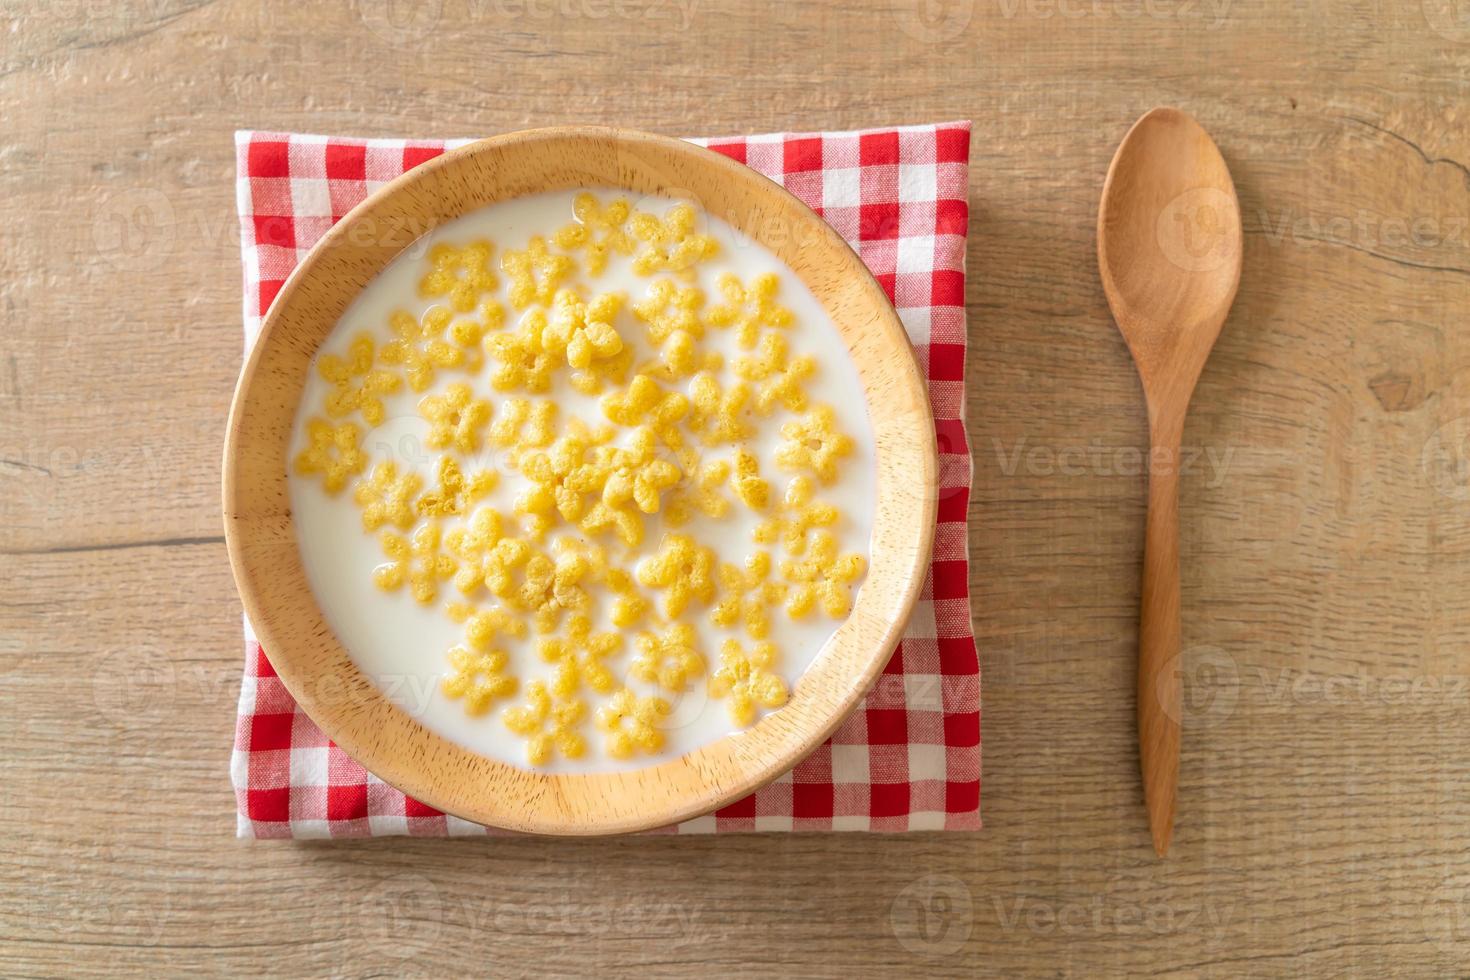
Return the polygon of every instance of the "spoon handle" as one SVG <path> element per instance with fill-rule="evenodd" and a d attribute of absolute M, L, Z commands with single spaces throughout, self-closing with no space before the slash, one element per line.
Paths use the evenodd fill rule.
<path fill-rule="evenodd" d="M 1155 432 L 1152 444 L 1144 561 L 1141 594 L 1137 713 L 1142 777 L 1153 842 L 1157 854 L 1164 857 L 1170 844 L 1175 813 L 1180 754 L 1182 691 L 1178 661 L 1181 639 L 1178 529 L 1178 467 L 1180 440 L 1176 429 L 1168 439 Z"/>

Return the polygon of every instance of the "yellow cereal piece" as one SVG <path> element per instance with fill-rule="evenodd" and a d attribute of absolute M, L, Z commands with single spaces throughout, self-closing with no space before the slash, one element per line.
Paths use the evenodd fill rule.
<path fill-rule="evenodd" d="M 443 395 L 430 395 L 422 399 L 419 405 L 420 414 L 430 423 L 430 430 L 426 441 L 429 448 L 440 449 L 453 447 L 466 454 L 474 453 L 480 448 L 482 431 L 491 419 L 491 407 L 488 402 L 474 398 L 468 384 L 456 383 L 449 386 Z"/>
<path fill-rule="evenodd" d="M 464 366 L 465 352 L 444 337 L 450 323 L 451 313 L 447 308 L 436 306 L 431 308 L 419 320 L 401 309 L 390 315 L 389 322 L 395 338 L 381 348 L 379 358 L 382 363 L 403 366 L 410 388 L 420 393 L 429 387 L 437 370 Z"/>
<path fill-rule="evenodd" d="M 502 448 L 514 448 L 521 451 L 544 448 L 552 443 L 558 406 L 554 402 L 541 400 L 533 402 L 523 398 L 511 398 L 503 401 L 500 405 L 498 414 L 491 426 L 489 436 L 491 443 Z"/>
<path fill-rule="evenodd" d="M 681 203 L 668 209 L 663 218 L 643 212 L 634 213 L 630 226 L 633 236 L 642 244 L 633 261 L 634 272 L 645 276 L 665 271 L 691 276 L 695 265 L 719 252 L 719 244 L 712 236 L 695 231 L 697 216 L 694 207 Z"/>
<path fill-rule="evenodd" d="M 297 473 L 304 476 L 321 475 L 324 490 L 331 495 L 336 495 L 344 488 L 349 478 L 363 471 L 367 464 L 367 455 L 358 447 L 362 432 L 357 425 L 349 422 L 335 425 L 323 419 L 315 418 L 308 421 L 306 429 L 308 446 L 295 457 L 294 466 Z"/>
<path fill-rule="evenodd" d="M 778 655 L 775 646 L 769 642 L 756 642 L 748 654 L 736 639 L 727 639 L 722 646 L 720 667 L 709 680 L 710 695 L 717 698 L 728 697 L 727 710 L 733 722 L 743 728 L 754 722 L 758 707 L 773 709 L 785 704 L 789 696 L 786 682 L 772 670 Z"/>
<path fill-rule="evenodd" d="M 360 411 L 367 425 L 378 426 L 384 421 L 386 411 L 380 396 L 399 390 L 403 381 L 396 373 L 374 367 L 377 354 L 372 337 L 364 332 L 350 343 L 346 359 L 332 354 L 323 356 L 318 363 L 318 374 L 333 386 L 324 401 L 327 417 L 339 419 Z"/>
<path fill-rule="evenodd" d="M 671 618 L 677 618 L 693 600 L 708 605 L 715 593 L 714 573 L 715 559 L 711 549 L 698 544 L 689 536 L 682 534 L 669 534 L 664 537 L 657 552 L 639 564 L 636 577 L 643 586 L 662 590 L 664 594 L 664 612 Z"/>
<path fill-rule="evenodd" d="M 770 503 L 770 484 L 759 476 L 759 464 L 755 456 L 743 450 L 737 450 L 734 456 L 733 474 L 731 484 L 738 498 L 750 509 L 754 511 L 765 510 Z"/>
<path fill-rule="evenodd" d="M 555 295 L 547 326 L 541 336 L 542 347 L 550 354 L 561 356 L 574 371 L 571 381 L 574 387 L 585 393 L 596 393 L 605 379 L 621 381 L 631 361 L 631 350 L 625 353 L 623 339 L 612 324 L 624 300 L 620 293 L 602 294 L 585 303 L 573 289 L 561 289 Z"/>
<path fill-rule="evenodd" d="M 758 355 L 739 358 L 734 365 L 735 374 L 746 380 L 759 383 L 755 400 L 755 410 L 762 415 L 769 415 L 776 405 L 782 405 L 792 412 L 805 411 L 809 399 L 801 384 L 816 372 L 816 360 L 810 356 L 789 357 L 787 340 L 782 334 L 768 333 L 761 338 Z"/>
<path fill-rule="evenodd" d="M 469 506 L 495 489 L 498 484 L 498 474 L 492 471 L 480 471 L 466 478 L 455 457 L 444 456 L 439 459 L 436 486 L 422 494 L 415 503 L 415 510 L 421 516 L 440 518 L 459 515 L 466 512 Z"/>
<path fill-rule="evenodd" d="M 635 547 L 642 542 L 645 530 L 641 516 L 635 509 L 628 507 L 611 507 L 601 501 L 597 501 L 580 521 L 578 526 L 586 533 L 595 535 L 609 531 L 614 531 L 619 539 L 629 547 Z"/>
<path fill-rule="evenodd" d="M 551 690 L 559 698 L 569 698 L 578 692 L 583 685 L 599 693 L 609 693 L 615 685 L 614 677 L 603 661 L 621 648 L 622 638 L 619 634 L 607 632 L 592 633 L 590 619 L 584 615 L 575 615 L 570 619 L 565 636 L 547 637 L 538 641 L 537 650 L 543 660 L 557 666 Z"/>
<path fill-rule="evenodd" d="M 486 351 L 496 363 L 490 374 L 491 385 L 496 391 L 506 392 L 522 390 L 532 393 L 543 393 L 549 390 L 556 359 L 544 346 L 543 339 L 548 324 L 546 312 L 534 308 L 523 317 L 516 332 L 492 334 L 485 341 Z"/>
<path fill-rule="evenodd" d="M 698 512 L 713 518 L 722 518 L 729 512 L 730 504 L 720 490 L 729 478 L 731 465 L 722 460 L 714 460 L 685 468 L 685 472 L 693 474 L 686 487 L 677 489 L 670 496 L 665 512 L 665 519 L 671 526 L 679 527 L 689 523 Z"/>
<path fill-rule="evenodd" d="M 496 546 L 505 538 L 503 517 L 493 508 L 486 506 L 477 509 L 465 525 L 449 530 L 444 536 L 444 546 L 459 562 L 454 578 L 455 587 L 465 596 L 472 595 L 484 582 L 485 564 L 495 553 Z"/>
<path fill-rule="evenodd" d="M 642 632 L 635 641 L 637 653 L 630 667 L 631 676 L 649 683 L 655 683 L 667 690 L 676 693 L 685 690 L 689 680 L 702 674 L 705 669 L 705 658 L 699 650 L 694 627 L 687 623 L 676 623 L 660 634 Z"/>
<path fill-rule="evenodd" d="M 727 388 L 722 387 L 711 372 L 700 372 L 690 381 L 689 396 L 691 407 L 689 425 L 707 446 L 741 442 L 753 437 L 754 429 L 747 419 L 751 410 L 752 392 L 746 383 L 737 381 Z"/>
<path fill-rule="evenodd" d="M 778 465 L 792 470 L 808 469 L 815 473 L 824 484 L 831 484 L 837 477 L 839 461 L 853 453 L 855 446 L 853 439 L 837 430 L 834 410 L 829 405 L 818 405 L 802 418 L 784 423 L 780 430 L 783 440 L 777 449 L 775 457 Z"/>
<path fill-rule="evenodd" d="M 602 502 L 612 508 L 622 507 L 631 501 L 645 514 L 657 513 L 660 508 L 662 494 L 677 484 L 683 476 L 679 468 L 667 460 L 658 457 L 658 443 L 654 431 L 646 426 L 637 430 L 626 449 L 610 446 L 599 448 L 598 459 L 606 474 L 601 493 Z"/>
<path fill-rule="evenodd" d="M 672 448 L 682 448 L 684 441 L 677 424 L 688 415 L 691 406 L 688 398 L 680 392 L 663 390 L 648 374 L 635 375 L 627 388 L 604 396 L 601 401 L 602 412 L 611 421 L 627 427 L 647 426 L 652 429 L 663 442 Z"/>
<path fill-rule="evenodd" d="M 609 611 L 609 618 L 612 624 L 622 630 L 639 624 L 648 612 L 650 602 L 639 592 L 633 575 L 621 568 L 605 568 L 604 573 L 606 583 L 615 596 Z"/>
<path fill-rule="evenodd" d="M 588 273 L 595 276 L 604 272 L 610 252 L 629 256 L 635 248 L 634 242 L 624 227 L 632 210 L 626 198 L 617 197 L 604 207 L 592 193 L 584 192 L 577 195 L 573 203 L 575 222 L 562 227 L 553 237 L 554 244 L 568 252 L 581 251 L 585 254 L 585 265 Z"/>
<path fill-rule="evenodd" d="M 470 616 L 466 625 L 466 642 L 451 649 L 448 654 L 451 670 L 441 683 L 444 694 L 453 699 L 463 698 L 465 711 L 471 715 L 483 714 L 494 699 L 512 694 L 517 686 L 515 677 L 504 674 L 509 659 L 503 650 L 496 648 L 495 641 L 499 635 L 519 636 L 524 634 L 524 626 L 499 608 Z"/>
<path fill-rule="evenodd" d="M 628 759 L 640 751 L 652 755 L 663 748 L 665 737 L 659 726 L 672 709 L 667 701 L 657 696 L 640 697 L 625 686 L 618 690 L 597 712 L 595 718 L 597 726 L 606 733 L 605 747 L 609 756 L 619 759 Z"/>
<path fill-rule="evenodd" d="M 831 527 L 839 520 L 839 511 L 832 505 L 813 501 L 814 490 L 811 478 L 799 475 L 791 480 L 776 514 L 755 528 L 753 538 L 759 544 L 772 545 L 779 542 L 790 555 L 799 556 L 805 551 L 808 531 L 815 529 Z"/>
<path fill-rule="evenodd" d="M 507 250 L 502 255 L 501 268 L 510 278 L 509 298 L 515 309 L 524 310 L 533 303 L 549 305 L 558 288 L 575 269 L 575 263 L 570 257 L 549 252 L 545 239 L 538 235 L 532 237 L 523 251 Z"/>
<path fill-rule="evenodd" d="M 640 366 L 639 371 L 670 382 L 682 380 L 702 371 L 710 372 L 719 371 L 724 364 L 724 356 L 717 352 L 701 352 L 698 342 L 692 334 L 684 331 L 675 331 L 660 345 L 657 358 Z"/>
<path fill-rule="evenodd" d="M 579 730 L 586 714 L 586 703 L 580 698 L 555 699 L 545 683 L 538 680 L 527 685 L 525 704 L 506 709 L 502 719 L 510 731 L 527 739 L 527 762 L 534 766 L 546 765 L 556 752 L 569 759 L 581 758 L 586 752 L 585 738 Z"/>
<path fill-rule="evenodd" d="M 866 569 L 866 559 L 855 553 L 839 555 L 837 541 L 829 531 L 818 531 L 814 537 L 809 555 L 803 560 L 782 562 L 782 575 L 795 585 L 786 604 L 787 613 L 794 619 L 804 618 L 819 604 L 824 612 L 833 619 L 844 618 L 851 610 L 850 587 L 862 578 Z"/>
<path fill-rule="evenodd" d="M 766 638 L 770 630 L 769 608 L 779 604 L 786 595 L 786 584 L 769 580 L 772 564 L 770 553 L 759 551 L 748 556 L 744 568 L 728 563 L 721 563 L 719 570 L 720 600 L 711 611 L 710 619 L 713 624 L 727 629 L 741 624 L 749 636 L 758 640 Z"/>
<path fill-rule="evenodd" d="M 758 275 L 747 287 L 734 274 L 724 273 L 716 282 L 725 301 L 709 309 L 705 315 L 706 322 L 713 327 L 735 329 L 739 346 L 747 350 L 755 347 L 761 332 L 766 327 L 785 329 L 793 325 L 794 317 L 790 310 L 776 303 L 775 296 L 779 288 L 779 278 L 773 274 Z"/>
<path fill-rule="evenodd" d="M 646 325 L 650 342 L 661 345 L 676 333 L 686 334 L 695 339 L 703 338 L 706 327 L 699 314 L 705 303 L 705 294 L 696 287 L 682 287 L 669 279 L 660 279 L 651 284 L 644 298 L 632 306 L 633 314 Z"/>
<path fill-rule="evenodd" d="M 438 524 L 432 521 L 418 528 L 410 539 L 386 530 L 380 534 L 380 543 L 388 562 L 377 567 L 373 573 L 374 583 L 383 591 L 396 591 L 407 583 L 414 599 L 421 604 L 430 604 L 437 598 L 439 583 L 455 574 L 457 564 L 453 556 L 441 551 L 441 530 Z"/>
<path fill-rule="evenodd" d="M 375 531 L 387 523 L 404 530 L 409 529 L 416 519 L 414 502 L 422 488 L 422 477 L 410 471 L 400 475 L 396 462 L 389 460 L 376 465 L 370 475 L 358 483 L 354 491 L 354 499 L 362 509 L 362 524 L 367 531 Z"/>
<path fill-rule="evenodd" d="M 498 288 L 498 278 L 490 267 L 493 245 L 487 241 L 479 240 L 460 248 L 446 243 L 440 243 L 431 248 L 428 255 L 429 271 L 419 282 L 419 293 L 424 299 L 444 298 L 455 312 L 466 313 L 471 311 L 482 295 Z"/>
<path fill-rule="evenodd" d="M 538 632 L 545 634 L 555 630 L 564 611 L 583 612 L 591 607 L 591 597 L 586 588 L 595 582 L 596 565 L 585 549 L 568 538 L 556 542 L 554 558 L 542 553 L 533 553 L 524 565 L 521 585 L 511 598 L 516 605 L 534 615 L 534 624 Z"/>
<path fill-rule="evenodd" d="M 584 425 L 574 425 L 545 450 L 526 453 L 519 460 L 520 471 L 535 485 L 516 499 L 516 509 L 519 513 L 538 516 L 549 521 L 557 512 L 566 521 L 576 521 L 585 513 L 587 495 L 600 491 L 606 476 L 592 460 L 592 450 L 610 439 L 610 433 L 589 431 Z"/>

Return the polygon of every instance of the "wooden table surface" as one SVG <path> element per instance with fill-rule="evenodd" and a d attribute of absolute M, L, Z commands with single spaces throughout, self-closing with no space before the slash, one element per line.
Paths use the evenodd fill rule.
<path fill-rule="evenodd" d="M 1470 618 L 1470 10 L 1463 0 L 903 0 L 817 4 L 699 0 L 454 0 L 260 4 L 252 0 L 57 0 L 0 5 L 0 703 L 1 968 L 6 974 L 258 972 L 269 974 L 627 973 L 669 975 L 743 967 L 806 974 L 1444 974 L 1470 965 Z M 394 839 L 324 844 L 235 841 L 228 763 L 241 658 L 240 611 L 226 563 L 218 504 L 220 438 L 239 358 L 240 281 L 230 131 L 242 126 L 370 135 L 468 136 L 557 122 L 614 123 L 679 135 L 858 126 L 974 119 L 969 299 L 975 624 L 984 676 L 984 832 L 971 834 L 755 836 L 587 841 Z M 1108 160 L 1131 120 L 1163 102 L 1190 110 L 1217 138 L 1237 180 L 1247 233 L 1243 287 L 1193 401 L 1182 491 L 1186 716 L 1178 833 L 1166 862 L 1151 853 L 1137 772 L 1132 693 L 1144 494 L 1141 390 L 1101 295 L 1092 247 L 1096 202 Z"/>

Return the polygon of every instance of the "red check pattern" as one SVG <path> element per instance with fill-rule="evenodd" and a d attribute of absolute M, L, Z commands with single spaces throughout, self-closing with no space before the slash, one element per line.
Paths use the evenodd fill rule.
<path fill-rule="evenodd" d="M 895 304 L 928 382 L 938 441 L 940 493 L 932 569 L 900 646 L 872 692 L 833 737 L 781 778 L 742 800 L 664 832 L 977 829 L 980 824 L 980 676 L 971 625 L 968 586 L 967 517 L 972 465 L 963 421 L 966 342 L 964 287 L 968 208 L 968 122 L 855 132 L 767 135 L 695 141 L 767 175 L 808 204 L 852 244 Z M 238 835 L 245 837 L 337 837 L 391 834 L 458 835 L 497 833 L 415 801 L 378 779 L 330 742 L 290 697 L 246 622 L 246 662 L 231 769 L 238 802 Z M 462 142 L 350 139 L 278 133 L 237 133 L 237 192 L 244 271 L 244 319 L 247 350 L 258 334 L 261 318 L 292 270 L 332 224 L 384 182 Z"/>

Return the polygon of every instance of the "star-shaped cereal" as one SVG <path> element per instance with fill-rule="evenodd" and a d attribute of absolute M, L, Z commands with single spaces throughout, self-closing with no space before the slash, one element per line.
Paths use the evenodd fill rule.
<path fill-rule="evenodd" d="M 715 593 L 714 573 L 715 559 L 710 548 L 697 544 L 690 536 L 682 534 L 669 534 L 664 537 L 657 552 L 639 564 L 636 577 L 642 585 L 664 591 L 664 613 L 671 618 L 679 617 L 692 600 L 708 604 Z"/>
<path fill-rule="evenodd" d="M 575 269 L 575 263 L 570 257 L 550 252 L 543 236 L 532 236 L 525 250 L 507 250 L 502 255 L 501 268 L 511 280 L 509 298 L 515 309 L 524 310 L 533 303 L 549 305 L 558 288 Z"/>
<path fill-rule="evenodd" d="M 633 502 L 644 514 L 656 513 L 660 508 L 662 494 L 678 483 L 682 476 L 680 469 L 669 461 L 658 457 L 658 440 L 652 428 L 644 427 L 637 429 L 626 448 L 607 446 L 598 451 L 606 467 L 606 475 L 600 499 L 609 507 L 618 508 Z"/>
<path fill-rule="evenodd" d="M 431 308 L 419 319 L 402 310 L 391 313 L 389 320 L 395 339 L 384 345 L 378 356 L 382 363 L 404 367 L 410 388 L 421 393 L 430 386 L 437 370 L 460 367 L 465 363 L 465 351 L 444 337 L 450 322 L 452 313 L 444 307 L 436 306 Z"/>
<path fill-rule="evenodd" d="M 504 448 L 514 448 L 520 451 L 543 448 L 551 444 L 554 438 L 557 405 L 554 401 L 542 400 L 532 401 L 521 398 L 510 398 L 501 402 L 497 416 L 491 426 L 489 433 L 490 440 L 494 445 Z"/>
<path fill-rule="evenodd" d="M 500 283 L 489 264 L 494 248 L 490 241 L 478 240 L 461 248 L 447 243 L 438 243 L 428 253 L 429 271 L 419 282 L 419 293 L 424 299 L 445 298 L 454 312 L 467 313 L 474 309 L 481 296 L 496 289 Z"/>
<path fill-rule="evenodd" d="M 757 543 L 768 545 L 780 543 L 789 555 L 800 556 L 805 550 L 809 530 L 832 527 L 840 517 L 836 506 L 815 501 L 813 484 L 809 477 L 800 474 L 790 481 L 777 513 L 754 529 L 753 538 Z"/>
<path fill-rule="evenodd" d="M 717 698 L 728 697 L 727 710 L 732 721 L 743 728 L 754 722 L 758 707 L 777 708 L 785 704 L 789 696 L 787 684 L 773 669 L 778 654 L 772 642 L 756 642 L 747 653 L 736 639 L 728 639 L 723 643 L 719 668 L 709 680 L 710 695 Z"/>
<path fill-rule="evenodd" d="M 730 563 L 721 563 L 719 571 L 721 599 L 710 612 L 710 620 L 715 625 L 726 628 L 742 625 L 749 636 L 758 640 L 766 638 L 770 630 L 769 608 L 779 604 L 786 594 L 786 585 L 770 580 L 772 561 L 768 552 L 758 551 L 748 556 L 744 568 Z"/>
<path fill-rule="evenodd" d="M 808 355 L 790 357 L 786 338 L 782 334 L 768 333 L 761 338 L 758 353 L 753 356 L 742 357 L 735 362 L 734 371 L 741 378 L 758 384 L 755 402 L 755 410 L 762 415 L 769 415 L 778 404 L 794 412 L 805 411 L 808 399 L 802 384 L 816 372 L 816 359 Z"/>
<path fill-rule="evenodd" d="M 556 665 L 556 672 L 551 691 L 559 697 L 567 698 L 577 693 L 583 685 L 596 692 L 606 694 L 615 687 L 615 679 L 603 661 L 618 651 L 622 644 L 622 637 L 618 633 L 592 631 L 589 617 L 580 614 L 571 617 L 564 636 L 546 637 L 537 642 L 537 650 L 543 660 Z"/>
<path fill-rule="evenodd" d="M 704 443 L 711 446 L 745 441 L 753 436 L 754 429 L 748 420 L 752 405 L 752 391 L 746 383 L 738 381 L 726 388 L 722 386 L 711 372 L 703 371 L 694 376 L 689 385 L 690 412 L 689 427 L 698 434 Z"/>
<path fill-rule="evenodd" d="M 569 759 L 581 758 L 586 752 L 585 738 L 579 731 L 586 714 L 586 704 L 581 698 L 555 699 L 545 683 L 538 680 L 527 685 L 525 704 L 505 710 L 503 719 L 507 729 L 527 739 L 527 760 L 530 765 L 541 766 L 549 762 L 556 752 Z"/>
<path fill-rule="evenodd" d="M 851 611 L 850 587 L 862 578 L 866 569 L 866 560 L 856 552 L 840 556 L 835 538 L 829 531 L 818 531 L 814 537 L 809 554 L 805 559 L 783 561 L 781 574 L 794 585 L 786 606 L 788 614 L 794 619 L 806 617 L 818 604 L 830 618 L 841 619 Z"/>
<path fill-rule="evenodd" d="M 855 444 L 852 438 L 838 431 L 834 411 L 829 405 L 818 405 L 802 418 L 784 423 L 780 430 L 782 441 L 776 452 L 776 462 L 782 467 L 794 470 L 809 469 L 824 483 L 829 484 L 836 480 L 840 461 L 853 453 Z"/>
<path fill-rule="evenodd" d="M 595 719 L 598 727 L 606 733 L 605 747 L 609 756 L 618 759 L 627 759 L 639 752 L 653 754 L 661 750 L 665 742 L 665 737 L 659 726 L 672 709 L 667 701 L 657 696 L 639 696 L 626 687 L 618 690 L 597 712 Z"/>
<path fill-rule="evenodd" d="M 705 669 L 705 658 L 699 650 L 696 634 L 692 624 L 676 622 L 661 634 L 642 632 L 635 642 L 637 652 L 630 667 L 630 672 L 635 678 L 650 683 L 656 683 L 666 690 L 677 693 L 685 689 L 690 679 L 701 675 Z"/>
<path fill-rule="evenodd" d="M 634 249 L 634 242 L 624 227 L 632 210 L 626 198 L 618 196 L 604 207 L 592 193 L 582 192 L 574 198 L 573 209 L 576 221 L 561 228 L 553 237 L 553 243 L 567 252 L 580 251 L 584 253 L 587 272 L 595 277 L 605 270 L 609 254 L 631 255 Z"/>
<path fill-rule="evenodd" d="M 367 464 L 367 457 L 359 447 L 361 429 L 351 422 L 335 425 L 323 419 L 316 418 L 308 421 L 306 429 L 308 446 L 295 457 L 294 466 L 297 473 L 304 476 L 321 475 L 324 491 L 334 496 L 344 488 L 349 478 L 363 471 Z"/>
<path fill-rule="evenodd" d="M 480 471 L 466 478 L 456 458 L 449 456 L 441 456 L 438 464 L 436 486 L 422 494 L 415 503 L 415 509 L 420 516 L 435 517 L 445 517 L 456 516 L 466 512 L 471 505 L 495 489 L 498 484 L 498 474 L 492 471 Z"/>
<path fill-rule="evenodd" d="M 730 502 L 720 491 L 730 476 L 730 464 L 722 460 L 710 460 L 686 468 L 687 485 L 676 489 L 670 496 L 665 511 L 665 521 L 672 526 L 679 527 L 689 523 L 698 512 L 713 518 L 721 518 L 730 512 Z"/>
<path fill-rule="evenodd" d="M 400 474 L 396 462 L 390 460 L 378 463 L 367 478 L 359 481 L 354 491 L 354 499 L 362 509 L 362 524 L 367 531 L 377 530 L 387 523 L 403 530 L 409 529 L 416 520 L 414 502 L 422 488 L 422 477 L 411 471 Z"/>
<path fill-rule="evenodd" d="M 516 499 L 516 511 L 534 518 L 542 534 L 554 522 L 556 515 L 567 521 L 576 521 L 585 513 L 587 496 L 600 490 L 607 476 L 592 459 L 592 450 L 609 440 L 611 433 L 592 430 L 574 419 L 575 423 L 546 449 L 527 453 L 519 458 L 520 472 L 534 484 Z"/>
<path fill-rule="evenodd" d="M 482 431 L 491 419 L 491 405 L 486 401 L 474 398 L 470 386 L 464 383 L 456 383 L 448 386 L 443 395 L 427 395 L 419 404 L 419 412 L 431 425 L 426 441 L 429 448 L 440 449 L 452 447 L 463 453 L 472 454 L 480 448 Z"/>
<path fill-rule="evenodd" d="M 378 426 L 385 420 L 385 407 L 380 396 L 397 391 L 403 382 L 397 374 L 374 366 L 377 354 L 372 337 L 365 333 L 356 337 L 349 346 L 346 358 L 328 354 L 318 361 L 318 374 L 333 386 L 325 400 L 326 414 L 332 418 L 345 418 L 359 411 L 367 425 Z"/>
<path fill-rule="evenodd" d="M 633 314 L 646 325 L 649 339 L 653 344 L 662 344 L 677 333 L 684 333 L 698 340 L 705 335 L 705 325 L 699 314 L 705 303 L 705 294 L 694 286 L 682 287 L 669 279 L 660 279 L 651 284 L 644 298 L 632 306 Z"/>
<path fill-rule="evenodd" d="M 391 531 L 383 531 L 380 536 L 381 547 L 389 561 L 377 567 L 373 573 L 373 582 L 383 591 L 396 591 L 407 583 L 414 599 L 421 604 L 430 604 L 437 598 L 439 583 L 451 577 L 456 571 L 456 559 L 441 550 L 441 530 L 438 524 L 432 521 L 419 527 L 410 540 Z"/>
<path fill-rule="evenodd" d="M 573 370 L 571 381 L 574 388 L 586 394 L 598 392 L 606 380 L 621 382 L 626 376 L 632 352 L 625 349 L 623 339 L 612 324 L 624 300 L 621 294 L 609 293 L 596 296 L 590 301 L 583 301 L 574 289 L 561 289 L 555 294 L 547 325 L 541 336 L 542 347 L 550 354 L 563 357 Z"/>
<path fill-rule="evenodd" d="M 534 615 L 534 624 L 539 633 L 547 634 L 555 630 L 564 611 L 583 612 L 591 607 L 591 596 L 586 589 L 595 582 L 596 566 L 584 548 L 569 539 L 562 539 L 555 544 L 555 558 L 542 553 L 534 553 L 524 566 L 521 585 L 512 599 L 519 607 Z"/>
<path fill-rule="evenodd" d="M 642 244 L 633 261 L 633 268 L 636 273 L 647 276 L 663 271 L 678 273 L 688 277 L 698 263 L 717 254 L 719 250 L 719 244 L 712 236 L 695 231 L 697 214 L 691 206 L 681 203 L 668 209 L 663 218 L 643 212 L 634 213 L 630 225 L 633 236 Z"/>
<path fill-rule="evenodd" d="M 490 374 L 491 385 L 496 391 L 507 392 L 522 390 L 532 393 L 544 393 L 550 389 L 552 373 L 556 365 L 556 358 L 544 347 L 543 338 L 547 325 L 547 316 L 543 310 L 534 309 L 525 314 L 516 331 L 491 335 L 485 341 L 485 348 L 495 363 Z"/>
<path fill-rule="evenodd" d="M 447 652 L 451 670 L 440 684 L 445 695 L 453 699 L 463 699 L 464 709 L 470 715 L 483 715 L 494 699 L 514 693 L 517 685 L 515 677 L 506 675 L 508 660 L 506 653 L 494 644 L 499 635 L 518 635 L 515 631 L 519 624 L 499 609 L 473 615 L 466 624 L 466 641 Z"/>
<path fill-rule="evenodd" d="M 681 392 L 663 390 L 657 382 L 644 373 L 634 376 L 627 388 L 606 395 L 600 400 L 604 415 L 611 421 L 627 427 L 647 426 L 652 428 L 668 446 L 682 446 L 682 438 L 679 434 L 677 424 L 688 415 L 691 406 L 688 398 Z"/>
<path fill-rule="evenodd" d="M 706 322 L 715 327 L 735 329 L 739 346 L 748 350 L 754 348 L 763 329 L 768 327 L 782 329 L 789 328 L 794 322 L 794 317 L 790 310 L 775 302 L 775 296 L 779 288 L 779 278 L 773 274 L 758 275 L 747 287 L 734 274 L 726 273 L 719 277 L 717 284 L 725 301 L 709 309 L 705 315 Z"/>

